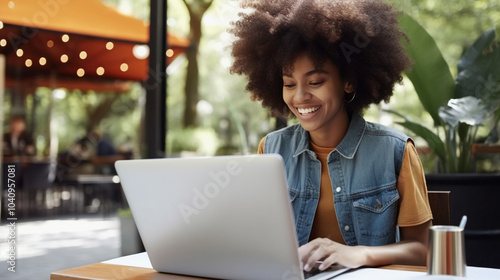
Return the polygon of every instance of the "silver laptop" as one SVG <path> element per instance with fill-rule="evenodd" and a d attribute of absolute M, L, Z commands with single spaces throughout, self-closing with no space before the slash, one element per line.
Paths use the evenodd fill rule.
<path fill-rule="evenodd" d="M 161 272 L 221 279 L 264 279 L 268 280 L 287 279 L 306 279 L 299 262 L 297 242 L 288 193 L 283 159 L 278 155 L 251 155 L 249 156 L 228 156 L 131 160 L 119 161 L 115 164 L 122 186 L 147 253 L 154 269 Z M 333 266 L 330 271 L 320 273 L 308 278 L 312 280 L 328 279 L 347 270 L 339 266 Z"/>

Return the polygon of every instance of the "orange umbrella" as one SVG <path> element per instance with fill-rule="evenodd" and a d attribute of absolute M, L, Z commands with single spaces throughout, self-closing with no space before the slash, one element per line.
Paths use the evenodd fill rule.
<path fill-rule="evenodd" d="M 0 0 L 0 52 L 6 56 L 6 66 L 7 86 L 13 86 L 15 82 L 24 84 L 28 82 L 34 86 L 47 86 L 53 88 L 60 87 L 85 89 L 122 91 L 127 88 L 122 81 L 146 81 L 148 74 L 148 56 L 149 26 L 141 20 L 121 14 L 97 0 L 49 0 L 45 1 L 33 0 Z M 189 40 L 167 33 L 168 50 L 166 54 L 168 63 L 185 50 L 190 44 Z"/>

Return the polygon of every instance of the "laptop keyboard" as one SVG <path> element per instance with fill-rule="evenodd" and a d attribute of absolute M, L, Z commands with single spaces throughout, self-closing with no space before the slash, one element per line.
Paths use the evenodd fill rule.
<path fill-rule="evenodd" d="M 317 268 L 320 266 L 316 266 L 308 272 L 304 271 L 303 270 L 304 278 L 305 279 L 307 279 L 317 275 L 318 274 L 325 272 L 333 272 L 338 271 L 339 273 L 339 274 L 343 272 L 347 269 L 341 265 L 337 264 L 333 264 L 328 268 L 327 269 L 322 271 Z"/>
<path fill-rule="evenodd" d="M 302 272 L 304 273 L 304 279 L 307 279 L 316 275 L 322 272 L 321 270 L 320 270 L 316 267 L 315 267 L 308 272 L 306 271 Z"/>

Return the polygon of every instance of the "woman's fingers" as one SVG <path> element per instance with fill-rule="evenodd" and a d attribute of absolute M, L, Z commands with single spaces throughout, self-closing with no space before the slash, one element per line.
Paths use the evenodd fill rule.
<path fill-rule="evenodd" d="M 337 255 L 339 255 L 335 252 L 334 252 L 331 254 L 326 258 L 323 261 L 319 266 L 318 269 L 320 270 L 324 270 L 328 268 L 334 264 L 337 263 Z"/>
<path fill-rule="evenodd" d="M 304 245 L 299 248 L 299 257 L 302 262 L 304 266 L 304 271 L 309 271 L 320 263 L 319 268 L 321 271 L 327 268 L 334 263 L 330 263 L 336 258 L 332 256 L 335 252 L 335 242 L 325 238 L 316 239 Z M 327 263 L 324 262 L 328 259 Z"/>

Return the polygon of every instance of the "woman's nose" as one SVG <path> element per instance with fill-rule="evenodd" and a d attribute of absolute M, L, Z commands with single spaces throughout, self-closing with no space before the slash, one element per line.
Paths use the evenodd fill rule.
<path fill-rule="evenodd" d="M 309 99 L 311 95 L 307 88 L 308 87 L 301 86 L 297 86 L 297 88 L 296 92 L 294 96 L 294 98 L 296 102 L 301 102 Z"/>

